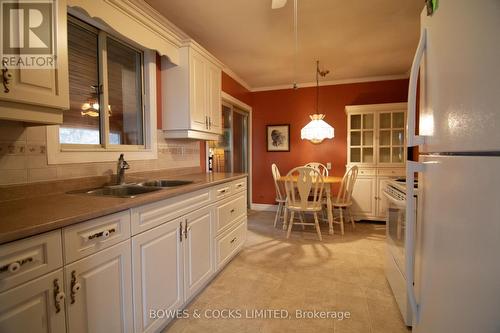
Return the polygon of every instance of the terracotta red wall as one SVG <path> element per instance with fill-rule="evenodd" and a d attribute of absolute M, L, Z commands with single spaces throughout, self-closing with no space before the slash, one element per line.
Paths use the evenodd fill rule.
<path fill-rule="evenodd" d="M 252 100 L 252 93 L 243 86 L 228 75 L 222 71 L 222 83 L 221 81 L 222 90 L 235 98 L 251 106 Z"/>
<path fill-rule="evenodd" d="M 253 195 L 252 202 L 257 203 L 274 204 L 275 194 L 271 170 L 271 164 L 276 163 L 282 174 L 286 174 L 292 168 L 313 161 L 324 163 L 332 162 L 333 175 L 341 176 L 345 173 L 347 136 L 347 119 L 345 112 L 345 105 L 403 102 L 407 101 L 408 80 L 398 80 L 324 86 L 320 87 L 319 107 L 320 113 L 326 114 L 325 120 L 335 128 L 335 137 L 318 145 L 300 139 L 300 129 L 309 122 L 309 115 L 315 113 L 316 99 L 316 87 L 303 88 L 296 90 L 291 89 L 257 92 L 252 93 L 251 99 L 253 109 L 252 113 L 253 177 Z M 290 152 L 266 152 L 266 125 L 273 124 L 290 124 Z"/>

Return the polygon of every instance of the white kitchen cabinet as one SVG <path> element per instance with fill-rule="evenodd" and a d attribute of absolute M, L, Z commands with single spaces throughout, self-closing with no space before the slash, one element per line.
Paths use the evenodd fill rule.
<path fill-rule="evenodd" d="M 9 243 L 0 246 L 0 307 L 0 332 L 146 332 L 159 332 L 173 316 L 165 316 L 165 311 L 182 309 L 243 247 L 246 236 L 246 177 L 112 214 L 69 226 L 61 229 Z M 11 266 L 16 267 L 13 272 L 9 271 Z M 56 300 L 60 306 L 57 311 Z"/>
<path fill-rule="evenodd" d="M 183 228 L 184 219 L 177 219 L 137 235 L 132 238 L 132 266 L 133 276 L 135 332 L 155 332 L 169 321 L 169 317 L 157 318 L 150 315 L 150 310 L 175 310 L 181 308 L 184 299 L 183 292 L 184 288 L 183 269 Z"/>
<path fill-rule="evenodd" d="M 384 220 L 387 206 L 382 191 L 388 179 L 404 176 L 406 159 L 405 124 L 407 103 L 389 103 L 385 104 L 362 105 L 346 106 L 346 111 L 348 122 L 348 139 L 347 151 L 348 161 L 347 168 L 356 165 L 359 169 L 359 174 L 353 192 L 353 212 L 355 219 Z"/>
<path fill-rule="evenodd" d="M 132 259 L 135 323 L 135 332 L 155 332 L 167 324 L 172 318 L 168 316 L 151 316 L 150 311 L 155 310 L 173 311 L 179 309 L 195 295 L 209 280 L 213 276 L 214 268 L 214 211 L 213 206 L 209 206 L 163 224 L 145 232 L 132 237 Z"/>
<path fill-rule="evenodd" d="M 353 206 L 352 207 L 352 211 L 355 217 L 366 216 L 376 216 L 376 203 L 375 199 L 376 193 L 376 178 L 372 176 L 358 176 L 358 177 L 355 183 L 352 195 Z"/>
<path fill-rule="evenodd" d="M 188 301 L 198 292 L 211 277 L 214 271 L 214 242 L 215 238 L 214 225 L 214 207 L 210 206 L 199 210 L 185 216 L 184 248 L 185 278 L 185 300 Z"/>
<path fill-rule="evenodd" d="M 62 268 L 4 292 L 0 294 L 0 332 L 60 333 L 66 332 L 65 319 L 65 311 L 64 306 L 65 300 Z"/>
<path fill-rule="evenodd" d="M 180 48 L 180 62 L 178 66 L 170 64 L 167 59 L 162 59 L 163 130 L 166 138 L 187 138 L 209 140 L 217 140 L 222 133 L 221 116 L 221 63 L 195 42 L 191 41 Z"/>
<path fill-rule="evenodd" d="M 68 331 L 72 333 L 85 332 L 101 333 L 128 332 L 132 331 L 133 323 L 131 265 L 131 254 L 130 239 L 120 243 L 75 262 L 65 267 L 66 307 L 68 327 Z"/>
<path fill-rule="evenodd" d="M 209 108 L 208 107 L 209 127 L 210 131 L 217 134 L 222 134 L 222 120 L 221 85 L 221 70 L 219 66 L 217 66 L 210 62 L 207 62 L 207 101 Z"/>
<path fill-rule="evenodd" d="M 52 69 L 43 69 L 9 68 L 8 64 L 2 63 L 2 70 L 6 70 L 3 81 L 5 84 L 0 87 L 0 119 L 4 119 L 43 124 L 62 124 L 64 110 L 69 108 L 69 84 L 67 50 L 67 33 L 66 0 L 53 1 L 57 6 L 54 28 L 56 41 L 54 44 L 56 48 L 55 53 L 57 60 L 57 66 Z"/>

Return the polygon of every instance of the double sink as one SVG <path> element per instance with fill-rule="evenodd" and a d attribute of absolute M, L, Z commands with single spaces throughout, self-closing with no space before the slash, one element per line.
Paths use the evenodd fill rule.
<path fill-rule="evenodd" d="M 100 196 L 105 196 L 123 198 L 132 198 L 138 195 L 157 191 L 166 188 L 173 188 L 185 185 L 193 184 L 193 181 L 189 180 L 165 180 L 161 179 L 159 180 L 152 180 L 134 184 L 128 184 L 109 186 L 88 190 L 82 190 L 69 192 L 73 194 L 82 194 Z"/>

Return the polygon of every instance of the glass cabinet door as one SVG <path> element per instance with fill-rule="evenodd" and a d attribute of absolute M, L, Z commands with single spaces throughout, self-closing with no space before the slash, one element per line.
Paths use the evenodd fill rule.
<path fill-rule="evenodd" d="M 349 130 L 350 140 L 350 163 L 375 163 L 374 154 L 375 130 L 374 114 L 354 114 L 350 115 L 350 126 Z"/>
<path fill-rule="evenodd" d="M 383 112 L 379 114 L 379 138 L 378 153 L 379 163 L 404 163 L 405 158 L 404 139 L 404 133 L 405 121 L 404 112 Z"/>

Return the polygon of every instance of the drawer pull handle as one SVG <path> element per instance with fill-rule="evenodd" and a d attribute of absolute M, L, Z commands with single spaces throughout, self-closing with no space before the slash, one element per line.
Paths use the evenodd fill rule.
<path fill-rule="evenodd" d="M 179 232 L 180 242 L 182 242 L 183 236 L 183 231 L 182 220 L 179 224 Z"/>
<path fill-rule="evenodd" d="M 14 274 L 19 273 L 20 270 L 22 266 L 28 263 L 33 262 L 35 261 L 33 257 L 30 257 L 32 256 L 17 260 L 8 264 L 6 264 L 0 267 L 0 273 L 7 272 Z"/>
<path fill-rule="evenodd" d="M 237 187 L 237 188 L 241 188 L 243 185 L 242 184 L 238 184 Z"/>
<path fill-rule="evenodd" d="M 237 237 L 234 237 L 230 242 L 232 245 L 237 239 Z"/>
<path fill-rule="evenodd" d="M 11 273 L 17 273 L 21 267 L 21 264 L 19 262 L 15 262 L 8 265 L 8 271 Z"/>
<path fill-rule="evenodd" d="M 76 295 L 81 289 L 81 285 L 77 280 L 76 275 L 76 271 L 72 271 L 71 276 L 71 291 L 70 296 L 71 300 L 71 304 L 74 304 L 76 300 Z"/>
<path fill-rule="evenodd" d="M 185 223 L 184 232 L 185 239 L 187 239 L 188 235 L 188 231 L 192 230 L 191 229 L 190 226 L 188 229 L 188 221 L 189 220 L 185 219 Z"/>
<path fill-rule="evenodd" d="M 60 291 L 60 288 L 58 279 L 55 279 L 53 282 L 54 287 L 53 292 L 54 300 L 54 304 L 56 311 L 56 313 L 59 313 L 61 309 L 61 305 L 60 303 L 65 299 L 65 295 L 64 292 Z"/>
<path fill-rule="evenodd" d="M 224 194 L 222 193 L 226 193 L 226 189 L 221 189 L 223 190 L 219 190 L 219 193 Z"/>
<path fill-rule="evenodd" d="M 234 207 L 233 209 L 230 210 L 230 213 L 234 213 L 235 211 Z"/>
<path fill-rule="evenodd" d="M 116 232 L 116 228 L 112 228 L 108 230 L 104 230 L 88 236 L 88 240 L 91 240 L 96 238 L 100 238 L 107 239 L 112 233 Z"/>

